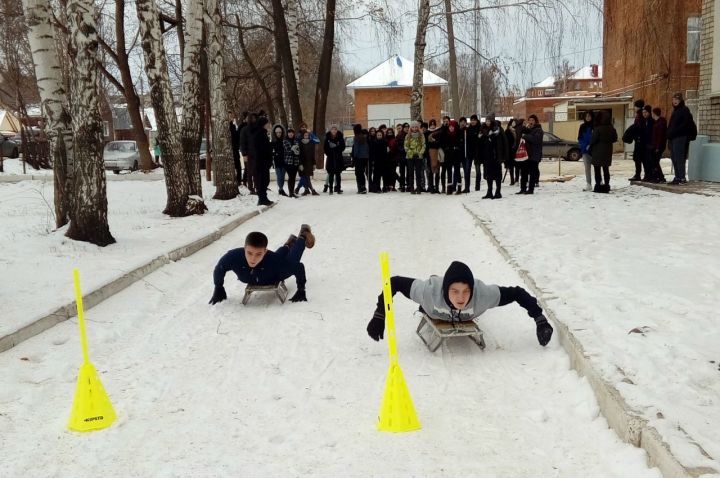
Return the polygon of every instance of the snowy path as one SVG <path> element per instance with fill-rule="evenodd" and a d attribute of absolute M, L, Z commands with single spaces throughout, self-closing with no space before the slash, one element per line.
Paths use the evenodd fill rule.
<path fill-rule="evenodd" d="M 191 258 L 166 266 L 87 313 L 91 356 L 120 417 L 112 429 L 78 436 L 65 430 L 81 356 L 74 318 L 0 355 L 0 463 L 9 476 L 373 476 L 660 477 L 658 470 L 646 468 L 644 452 L 622 443 L 606 426 L 588 385 L 569 369 L 569 360 L 555 340 L 545 349 L 537 344 L 532 320 L 516 305 L 490 311 L 480 320 L 489 347 L 483 352 L 462 338 L 431 355 L 414 333 L 413 304 L 399 295 L 396 305 L 399 357 L 423 427 L 419 432 L 395 435 L 376 432 L 375 423 L 387 369 L 387 344 L 370 340 L 364 331 L 380 289 L 378 251 L 389 250 L 392 274 L 420 277 L 443 272 L 452 259 L 467 261 L 476 275 L 490 283 L 517 285 L 520 281 L 463 209 L 460 198 L 400 195 L 365 197 L 349 195 L 285 201 Z M 247 231 L 263 230 L 274 244 L 282 243 L 303 222 L 313 224 L 318 243 L 303 256 L 308 272 L 308 303 L 280 305 L 269 297 L 254 298 L 246 308 L 239 304 L 243 287 L 228 274 L 226 281 L 230 299 L 212 308 L 206 304 L 212 292 L 211 273 L 217 258 L 228 249 L 240 246 Z M 291 295 L 296 288 L 292 279 L 288 284 Z"/>

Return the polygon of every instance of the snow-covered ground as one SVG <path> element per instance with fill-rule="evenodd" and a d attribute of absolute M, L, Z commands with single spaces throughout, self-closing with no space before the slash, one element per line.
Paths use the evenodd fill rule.
<path fill-rule="evenodd" d="M 87 312 L 91 359 L 96 365 L 120 418 L 110 429 L 90 434 L 68 433 L 66 426 L 81 357 L 76 320 L 66 321 L 0 355 L 0 461 L 7 476 L 369 476 L 660 477 L 658 470 L 646 468 L 644 452 L 620 441 L 600 416 L 590 387 L 569 368 L 569 358 L 554 339 L 545 349 L 537 344 L 532 320 L 516 305 L 490 310 L 480 321 L 489 347 L 483 352 L 468 340 L 458 339 L 431 355 L 415 334 L 415 305 L 398 295 L 396 307 L 400 361 L 424 429 L 408 434 L 383 434 L 374 429 L 387 370 L 387 343 L 374 343 L 364 331 L 380 289 L 378 252 L 390 251 L 391 273 L 419 277 L 442 273 L 453 258 L 466 261 L 478 277 L 492 283 L 520 285 L 520 278 L 495 249 L 461 205 L 472 198 L 399 195 L 343 196 L 286 200 L 195 255 L 165 267 Z M 254 297 L 247 306 L 241 306 L 242 285 L 227 275 L 228 301 L 209 307 L 214 263 L 225 251 L 238 246 L 249 231 L 262 229 L 278 246 L 305 221 L 313 225 L 318 244 L 304 256 L 308 274 L 308 303 L 280 305 L 270 297 Z M 115 233 L 129 248 L 133 237 L 118 224 Z M 86 278 L 96 263 L 105 260 L 98 256 L 80 265 Z M 517 199 L 516 217 L 533 198 Z M 35 253 L 41 263 L 48 252 Z"/>
<path fill-rule="evenodd" d="M 536 196 L 509 196 L 516 188 L 505 188 L 506 198 L 500 201 L 483 201 L 471 195 L 467 202 L 471 210 L 484 219 L 498 239 L 522 268 L 526 269 L 544 291 L 557 315 L 582 342 L 592 361 L 606 379 L 615 385 L 633 408 L 659 430 L 683 464 L 689 467 L 717 467 L 720 451 L 720 332 L 717 323 L 717 299 L 720 288 L 720 223 L 717 218 L 720 208 L 717 198 L 688 194 L 667 193 L 628 184 L 624 177 L 611 180 L 616 186 L 609 196 L 581 192 L 583 184 L 575 180 L 564 184 L 544 183 Z"/>
<path fill-rule="evenodd" d="M 151 181 L 108 181 L 107 185 L 110 229 L 118 243 L 102 248 L 86 243 L 69 240 L 64 236 L 65 228 L 54 232 L 53 182 L 27 181 L 12 184 L 0 182 L 0 264 L 4 281 L 0 286 L 0 302 L 2 306 L 0 325 L 0 336 L 5 335 L 73 300 L 72 285 L 72 267 L 79 267 L 82 271 L 84 288 L 89 291 L 162 254 L 212 231 L 233 216 L 256 209 L 257 196 L 242 196 L 232 201 L 216 201 L 211 199 L 214 189 L 211 184 L 204 182 L 203 191 L 209 211 L 202 216 L 177 219 L 161 214 L 167 197 L 163 180 Z"/>

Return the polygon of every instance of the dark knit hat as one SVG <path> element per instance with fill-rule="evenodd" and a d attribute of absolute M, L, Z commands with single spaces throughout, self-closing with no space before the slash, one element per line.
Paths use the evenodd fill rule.
<path fill-rule="evenodd" d="M 469 267 L 464 263 L 457 261 L 453 261 L 444 274 L 442 286 L 443 298 L 448 305 L 453 306 L 449 298 L 449 288 L 451 284 L 459 282 L 468 284 L 471 290 L 470 300 L 471 299 L 474 287 L 474 277 Z"/>
<path fill-rule="evenodd" d="M 645 105 L 645 103 L 643 99 L 639 99 L 634 102 L 634 107 L 637 108 L 643 108 Z"/>
<path fill-rule="evenodd" d="M 645 105 L 643 109 L 649 113 L 652 113 L 652 106 L 650 105 Z"/>

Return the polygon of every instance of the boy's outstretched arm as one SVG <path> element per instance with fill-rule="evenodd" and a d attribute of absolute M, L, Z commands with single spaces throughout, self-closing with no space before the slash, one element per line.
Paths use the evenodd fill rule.
<path fill-rule="evenodd" d="M 378 297 L 377 305 L 372 317 L 366 328 L 369 336 L 376 341 L 384 338 L 385 320 L 385 305 L 383 292 L 381 292 Z M 400 276 L 394 276 L 390 278 L 391 290 L 393 296 L 398 292 L 402 293 L 405 297 L 410 298 L 410 292 L 412 283 L 417 279 Z"/>
<path fill-rule="evenodd" d="M 533 318 L 536 324 L 536 335 L 539 343 L 543 346 L 547 345 L 552 337 L 553 329 L 544 315 L 542 309 L 537 303 L 537 299 L 530 294 L 522 287 L 499 287 L 500 291 L 500 301 L 498 305 L 503 306 L 515 302 L 526 310 L 529 316 Z"/>

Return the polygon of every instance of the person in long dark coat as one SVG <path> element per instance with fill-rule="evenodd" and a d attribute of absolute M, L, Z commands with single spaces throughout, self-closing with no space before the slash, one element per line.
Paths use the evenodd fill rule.
<path fill-rule="evenodd" d="M 255 126 L 251 128 L 250 148 L 249 148 L 253 166 L 252 170 L 254 183 L 258 197 L 258 205 L 271 205 L 274 203 L 268 199 L 267 191 L 270 181 L 270 169 L 272 165 L 272 149 L 268 134 L 267 126 L 270 124 L 268 120 L 265 116 L 258 118 Z"/>
<path fill-rule="evenodd" d="M 370 192 L 377 193 L 385 192 L 389 188 L 388 177 L 386 171 L 389 167 L 389 147 L 382 130 L 378 129 L 375 133 L 375 139 L 369 143 L 370 161 L 372 162 L 374 171 L 372 177 L 372 182 L 369 187 Z M 380 186 L 381 178 L 383 182 L 383 187 Z"/>
<path fill-rule="evenodd" d="M 344 165 L 342 154 L 346 146 L 343 135 L 338 129 L 336 125 L 332 125 L 325 137 L 324 146 L 324 150 L 326 157 L 326 170 L 329 177 L 329 194 L 331 195 L 335 192 L 342 195 L 341 182 L 341 175 Z"/>
<path fill-rule="evenodd" d="M 611 117 L 607 112 L 601 112 L 598 124 L 593 131 L 589 146 L 589 152 L 591 156 L 594 170 L 595 180 L 594 192 L 603 193 L 608 193 L 610 190 L 610 177 L 609 168 L 612 163 L 613 145 L 618 139 L 617 133 L 611 122 Z M 601 171 L 604 178 L 604 184 L 601 176 Z"/>
<path fill-rule="evenodd" d="M 521 163 L 521 189 L 517 194 L 534 194 L 534 189 L 539 180 L 539 164 L 542 158 L 543 136 L 543 130 L 536 115 L 529 115 L 526 125 L 523 126 L 521 137 L 525 142 L 529 159 Z"/>

